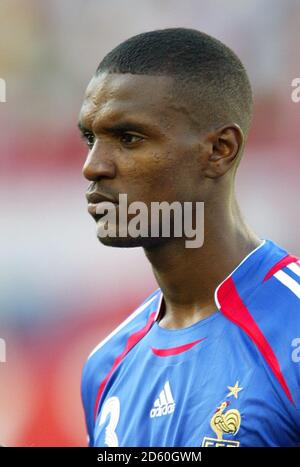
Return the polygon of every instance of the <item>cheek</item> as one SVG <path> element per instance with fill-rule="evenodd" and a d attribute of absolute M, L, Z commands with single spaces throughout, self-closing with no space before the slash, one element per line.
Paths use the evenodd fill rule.
<path fill-rule="evenodd" d="M 133 154 L 126 162 L 126 164 L 120 164 L 119 169 L 119 174 L 121 183 L 128 195 L 128 199 L 143 201 L 147 203 L 151 201 L 175 201 L 194 200 L 196 191 L 199 187 L 199 182 L 197 178 L 197 171 L 194 167 L 195 163 L 191 154 L 177 154 L 176 150 L 162 153 L 157 151 L 147 153 Z"/>
<path fill-rule="evenodd" d="M 144 189 L 149 193 L 151 193 L 153 200 L 173 200 L 176 196 L 177 192 L 177 188 L 180 183 L 181 176 L 180 175 L 180 166 L 172 154 L 167 153 L 163 154 L 159 153 L 154 153 L 151 158 L 151 164 L 149 164 L 144 168 L 143 175 Z"/>
<path fill-rule="evenodd" d="M 148 193 L 158 198 L 160 193 L 161 193 L 172 186 L 172 182 L 178 173 L 178 169 L 175 164 L 174 158 L 172 158 L 170 154 L 163 154 L 157 151 L 158 152 L 137 153 L 132 154 L 126 161 L 122 160 L 119 164 L 119 177 L 122 184 L 127 186 L 129 191 L 133 194 L 137 192 L 144 194 L 146 198 Z"/>
<path fill-rule="evenodd" d="M 199 177 L 197 173 L 197 169 L 192 155 L 184 153 L 176 153 L 174 154 L 167 154 L 163 164 L 160 165 L 160 176 L 158 179 L 159 189 L 168 193 L 170 201 L 175 200 L 181 201 L 194 199 L 194 194 L 199 186 Z"/>

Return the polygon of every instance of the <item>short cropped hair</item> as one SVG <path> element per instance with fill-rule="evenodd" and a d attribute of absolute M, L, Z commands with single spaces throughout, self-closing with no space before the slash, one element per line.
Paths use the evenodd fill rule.
<path fill-rule="evenodd" d="M 124 74 L 155 75 L 169 76 L 174 78 L 174 87 L 171 94 L 179 103 L 183 101 L 190 106 L 192 116 L 202 129 L 230 123 L 237 123 L 242 129 L 245 136 L 248 132 L 252 113 L 252 89 L 246 71 L 241 61 L 231 49 L 218 40 L 207 34 L 194 29 L 180 28 L 167 28 L 169 29 L 156 30 L 135 35 L 117 46 L 105 56 L 97 68 L 96 75 L 103 72 Z"/>

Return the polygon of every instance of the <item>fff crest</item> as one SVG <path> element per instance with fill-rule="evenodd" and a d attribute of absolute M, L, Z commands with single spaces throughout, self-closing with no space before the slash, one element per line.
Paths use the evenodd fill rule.
<path fill-rule="evenodd" d="M 216 438 L 204 437 L 202 443 L 202 447 L 237 447 L 241 444 L 239 441 L 222 439 L 225 434 L 236 435 L 240 427 L 241 422 L 241 418 L 240 413 L 237 409 L 230 409 L 225 411 L 229 405 L 229 401 L 224 401 L 217 409 L 214 414 L 210 421 L 210 425 L 212 429 L 216 435 Z"/>

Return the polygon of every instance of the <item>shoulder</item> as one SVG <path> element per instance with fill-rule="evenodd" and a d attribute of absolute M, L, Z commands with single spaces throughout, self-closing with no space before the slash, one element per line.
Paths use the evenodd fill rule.
<path fill-rule="evenodd" d="M 279 259 L 269 270 L 261 284 L 257 289 L 249 301 L 249 309 L 263 335 L 266 340 L 265 353 L 268 359 L 275 361 L 274 368 L 277 364 L 277 371 L 285 381 L 287 387 L 296 406 L 300 409 L 300 262 L 299 258 L 294 255 L 288 253 Z"/>
<path fill-rule="evenodd" d="M 144 326 L 152 313 L 156 313 L 158 304 L 160 297 L 160 288 L 152 294 L 133 312 L 117 327 L 104 339 L 95 347 L 88 357 L 83 370 L 83 379 L 93 376 L 93 370 L 97 368 L 100 363 L 101 365 L 101 374 L 104 368 L 108 367 L 113 363 L 113 359 L 121 353 L 129 337 Z"/>
<path fill-rule="evenodd" d="M 158 289 L 147 297 L 141 305 L 136 309 L 93 349 L 88 357 L 87 362 L 94 360 L 113 350 L 118 347 L 119 342 L 124 343 L 124 339 L 145 323 L 151 314 L 157 311 L 157 308 L 160 297 L 160 289 Z"/>
<path fill-rule="evenodd" d="M 297 400 L 300 407 L 300 363 L 294 363 L 300 339 L 300 299 L 300 263 L 299 258 L 291 254 L 273 242 L 269 240 L 263 243 L 247 257 L 235 271 L 222 283 L 217 291 L 217 297 L 220 308 L 224 315 L 249 336 L 251 342 L 255 345 L 268 368 L 290 400 Z"/>
<path fill-rule="evenodd" d="M 271 328 L 275 326 L 278 330 L 278 326 L 282 325 L 280 335 L 284 334 L 289 328 L 293 332 L 300 329 L 300 259 L 292 254 L 287 253 L 287 255 L 280 259 L 268 272 L 264 278 L 261 285 L 257 290 L 257 298 L 261 308 L 268 310 L 268 314 L 266 318 L 270 323 Z"/>

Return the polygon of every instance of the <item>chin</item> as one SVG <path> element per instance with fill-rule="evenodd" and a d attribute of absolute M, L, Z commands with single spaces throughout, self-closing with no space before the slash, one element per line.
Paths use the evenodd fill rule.
<path fill-rule="evenodd" d="M 146 237 L 136 237 L 134 238 L 129 236 L 125 237 L 108 237 L 110 236 L 102 237 L 98 236 L 98 239 L 103 245 L 108 246 L 122 248 L 128 248 L 141 247 L 146 249 L 150 249 L 163 244 L 169 239 L 165 238 L 161 238 L 155 237 L 156 238 Z"/>
<path fill-rule="evenodd" d="M 141 239 L 136 238 L 120 237 L 108 237 L 110 236 L 104 237 L 99 237 L 98 235 L 98 238 L 99 242 L 106 246 L 122 248 L 130 248 L 143 246 L 141 244 Z"/>

